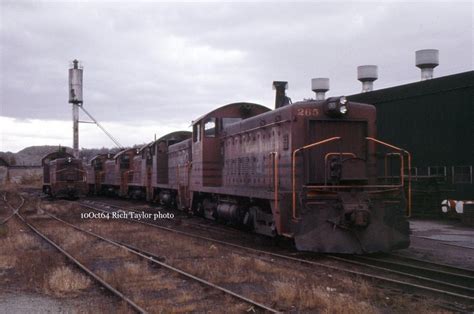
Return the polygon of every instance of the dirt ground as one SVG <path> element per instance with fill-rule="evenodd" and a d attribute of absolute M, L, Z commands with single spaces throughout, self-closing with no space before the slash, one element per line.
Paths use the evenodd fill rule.
<path fill-rule="evenodd" d="M 88 313 L 123 312 L 128 309 L 114 297 L 106 293 L 95 283 L 85 276 L 52 247 L 44 243 L 20 222 L 16 218 L 12 218 L 0 229 L 0 313 Z M 11 210 L 1 201 L 0 206 L 0 217 L 4 217 Z M 28 199 L 26 207 L 34 206 L 34 201 Z"/>
<path fill-rule="evenodd" d="M 430 300 L 413 298 L 409 295 L 398 295 L 383 289 L 368 281 L 331 272 L 324 269 L 311 271 L 291 264 L 276 264 L 272 261 L 249 256 L 245 256 L 231 250 L 148 229 L 143 226 L 119 221 L 76 219 L 77 223 L 97 232 L 139 246 L 164 257 L 166 262 L 194 274 L 285 312 L 320 313 L 359 313 L 412 312 L 427 313 L 446 312 L 430 305 Z M 13 218 L 0 233 L 0 312 L 41 313 L 123 313 L 131 311 L 128 307 L 107 293 L 47 244 L 43 243 L 17 220 Z M 57 201 L 44 207 L 58 215 L 67 214 L 69 218 L 78 217 L 79 207 L 64 201 Z M 119 278 L 140 276 L 140 269 L 124 263 Z M 162 302 L 169 312 L 194 312 L 196 307 L 181 308 L 173 306 L 174 300 Z M 37 216 L 36 209 L 38 199 L 30 194 L 26 208 L 28 212 Z M 172 293 L 177 302 L 186 302 L 190 296 L 184 292 L 180 294 Z M 7 206 L 0 201 L 0 217 L 8 211 Z M 164 293 L 144 297 L 165 298 Z M 71 235 L 58 231 L 58 235 L 66 238 Z M 167 282 L 168 278 L 161 278 L 160 282 Z M 119 286 L 121 280 L 115 280 Z"/>
<path fill-rule="evenodd" d="M 453 220 L 420 220 L 414 219 L 410 221 L 411 233 L 411 244 L 409 248 L 399 252 L 402 254 L 413 256 L 422 259 L 468 269 L 474 269 L 474 228 L 463 226 L 459 221 Z"/>

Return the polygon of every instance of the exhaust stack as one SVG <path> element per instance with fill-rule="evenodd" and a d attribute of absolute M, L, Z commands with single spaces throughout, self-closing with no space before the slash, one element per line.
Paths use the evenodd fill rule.
<path fill-rule="evenodd" d="M 289 98 L 286 95 L 286 90 L 288 87 L 288 82 L 286 81 L 273 81 L 272 85 L 274 90 L 276 90 L 275 103 L 275 109 L 282 107 L 289 104 L 290 102 Z"/>
<path fill-rule="evenodd" d="M 421 81 L 428 80 L 433 78 L 434 68 L 439 65 L 439 50 L 435 49 L 425 49 L 416 51 L 416 66 L 421 69 Z"/>
<path fill-rule="evenodd" d="M 369 92 L 373 90 L 373 83 L 378 77 L 378 67 L 375 65 L 361 65 L 363 66 L 358 66 L 357 69 L 358 80 L 362 82 L 362 92 Z"/>
<path fill-rule="evenodd" d="M 324 100 L 325 98 L 325 94 L 329 89 L 329 78 L 313 78 L 311 82 L 312 86 L 312 91 L 315 92 L 316 96 L 316 100 Z"/>

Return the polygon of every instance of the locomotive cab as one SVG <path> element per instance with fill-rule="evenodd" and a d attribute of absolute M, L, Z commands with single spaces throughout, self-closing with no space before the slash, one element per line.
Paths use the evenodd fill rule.
<path fill-rule="evenodd" d="M 208 187 L 217 187 L 222 185 L 223 151 L 221 140 L 222 133 L 226 126 L 263 113 L 269 111 L 269 109 L 258 104 L 246 103 L 234 103 L 219 108 L 209 113 L 193 122 L 193 140 L 192 147 L 193 171 L 192 180 L 194 185 Z"/>
<path fill-rule="evenodd" d="M 189 158 L 183 156 L 190 156 L 190 153 L 188 154 L 183 151 L 180 157 L 185 159 L 185 161 L 174 162 L 174 154 L 170 151 L 170 147 L 190 139 L 192 135 L 190 131 L 176 131 L 163 136 L 151 144 L 149 150 L 152 156 L 151 165 L 147 166 L 150 172 L 149 180 L 147 184 L 151 184 L 147 188 L 147 199 L 157 201 L 164 205 L 174 205 L 176 197 L 179 193 L 179 189 L 178 184 L 175 183 L 175 178 L 179 175 L 179 171 L 187 168 L 191 161 Z M 189 181 L 185 180 L 182 182 L 186 183 Z"/>

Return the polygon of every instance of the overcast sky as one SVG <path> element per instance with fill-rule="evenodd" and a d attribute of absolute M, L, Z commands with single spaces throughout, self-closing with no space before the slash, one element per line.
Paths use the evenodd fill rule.
<path fill-rule="evenodd" d="M 228 103 L 240 101 L 256 102 L 272 108 L 275 94 L 270 85 L 273 80 L 289 80 L 288 94 L 294 101 L 312 97 L 310 78 L 329 76 L 331 88 L 327 95 L 349 95 L 360 91 L 361 86 L 356 77 L 356 66 L 366 64 L 379 65 L 379 78 L 375 83 L 375 89 L 418 81 L 420 77 L 419 69 L 415 67 L 415 50 L 435 47 L 440 50 L 440 64 L 435 70 L 435 77 L 473 70 L 473 1 L 419 2 L 390 1 L 366 2 L 248 2 L 203 2 L 169 3 L 146 1 L 1 1 L 0 43 L 1 49 L 0 78 L 0 151 L 16 151 L 31 145 L 72 145 L 71 106 L 68 102 L 68 69 L 70 61 L 76 58 L 84 65 L 84 105 L 124 146 L 152 141 L 155 132 L 158 137 L 172 131 L 187 128 L 192 120 L 212 109 Z M 113 147 L 113 143 L 93 124 L 80 124 L 80 147 Z"/>

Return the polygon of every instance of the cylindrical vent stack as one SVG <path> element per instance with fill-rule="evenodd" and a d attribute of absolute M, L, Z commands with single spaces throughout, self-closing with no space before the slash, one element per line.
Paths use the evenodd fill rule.
<path fill-rule="evenodd" d="M 313 78 L 311 82 L 312 86 L 312 91 L 315 92 L 316 96 L 316 100 L 324 100 L 325 98 L 325 94 L 329 89 L 329 78 Z"/>
<path fill-rule="evenodd" d="M 378 77 L 378 67 L 375 65 L 361 65 L 363 66 L 358 66 L 357 69 L 358 80 L 362 82 L 362 92 L 369 92 L 373 90 L 373 83 Z"/>
<path fill-rule="evenodd" d="M 435 49 L 425 49 L 416 51 L 416 66 L 421 69 L 421 80 L 428 80 L 433 78 L 434 68 L 439 65 L 439 50 Z"/>

